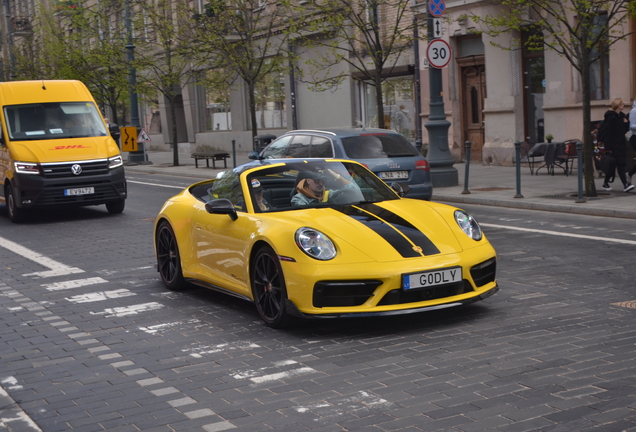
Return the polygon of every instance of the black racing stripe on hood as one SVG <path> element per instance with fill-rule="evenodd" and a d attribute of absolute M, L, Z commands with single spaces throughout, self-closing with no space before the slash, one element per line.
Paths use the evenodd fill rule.
<path fill-rule="evenodd" d="M 400 216 L 375 204 L 361 204 L 359 207 L 375 215 L 379 218 L 386 221 L 392 225 L 408 238 L 416 245 L 422 248 L 423 255 L 433 255 L 438 254 L 441 252 L 428 237 L 409 222 L 404 219 Z"/>
<path fill-rule="evenodd" d="M 336 207 L 335 209 L 349 216 L 368 227 L 379 235 L 389 243 L 404 258 L 421 257 L 422 255 L 413 249 L 413 245 L 402 235 L 389 225 L 373 215 L 360 210 L 352 206 L 344 206 L 342 207 Z"/>

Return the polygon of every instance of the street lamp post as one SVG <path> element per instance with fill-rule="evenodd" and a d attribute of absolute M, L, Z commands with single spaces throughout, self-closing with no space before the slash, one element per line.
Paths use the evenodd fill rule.
<path fill-rule="evenodd" d="M 129 69 L 129 75 L 128 79 L 129 83 L 130 107 L 131 126 L 136 127 L 138 135 L 140 129 L 140 125 L 138 105 L 138 99 L 136 91 L 136 70 L 134 64 L 134 52 L 135 46 L 133 42 L 130 4 L 129 0 L 126 0 L 125 5 L 125 18 L 127 34 L 127 43 L 125 47 L 127 51 L 127 58 Z M 129 163 L 142 163 L 146 162 L 144 143 L 139 142 L 137 151 L 129 152 L 128 159 Z"/>
<path fill-rule="evenodd" d="M 428 134 L 429 141 L 427 157 L 431 170 L 431 179 L 434 187 L 458 186 L 458 172 L 453 166 L 454 160 L 450 151 L 448 143 L 448 130 L 450 126 L 450 122 L 446 120 L 444 108 L 442 81 L 442 70 L 438 68 L 429 66 L 430 107 L 429 116 L 429 121 L 425 123 Z M 434 27 L 433 16 L 430 9 L 429 4 L 432 0 L 427 0 L 426 4 L 427 12 L 427 37 L 429 44 L 435 39 L 434 34 Z"/>

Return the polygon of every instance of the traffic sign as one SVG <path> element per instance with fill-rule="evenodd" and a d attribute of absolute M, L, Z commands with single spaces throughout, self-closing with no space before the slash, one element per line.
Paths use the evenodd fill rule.
<path fill-rule="evenodd" d="M 445 40 L 439 39 L 435 39 L 429 42 L 426 53 L 430 66 L 440 69 L 448 65 L 452 58 L 452 51 L 450 46 Z"/>
<path fill-rule="evenodd" d="M 428 0 L 428 5 L 429 11 L 433 17 L 440 17 L 444 15 L 445 11 L 445 1 L 443 0 Z"/>
<path fill-rule="evenodd" d="M 433 38 L 438 39 L 442 37 L 442 20 L 439 18 L 433 18 Z"/>
<path fill-rule="evenodd" d="M 141 129 L 141 130 L 137 138 L 137 141 L 138 143 L 143 142 L 148 142 L 152 140 L 146 132 L 145 129 Z"/>
<path fill-rule="evenodd" d="M 136 141 L 137 135 L 137 127 L 121 127 L 120 129 L 121 135 L 122 151 L 127 152 L 133 152 L 138 150 L 137 139 Z"/>

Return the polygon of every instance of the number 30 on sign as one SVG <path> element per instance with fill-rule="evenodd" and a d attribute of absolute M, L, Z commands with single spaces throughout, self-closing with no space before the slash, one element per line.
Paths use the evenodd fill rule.
<path fill-rule="evenodd" d="M 452 57 L 452 53 L 451 49 L 449 45 L 445 40 L 439 39 L 435 39 L 430 41 L 427 48 L 427 57 L 429 64 L 433 67 L 440 69 L 446 67 L 449 63 Z"/>

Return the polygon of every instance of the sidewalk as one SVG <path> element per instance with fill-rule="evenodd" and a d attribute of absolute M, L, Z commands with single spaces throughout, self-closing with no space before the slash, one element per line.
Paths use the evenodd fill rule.
<path fill-rule="evenodd" d="M 622 192 L 622 186 L 618 180 L 612 184 L 614 191 L 608 192 L 601 189 L 602 179 L 596 179 L 598 197 L 589 198 L 583 197 L 586 202 L 578 203 L 578 186 L 576 166 L 571 176 L 565 176 L 562 170 L 557 168 L 553 177 L 543 167 L 538 175 L 531 175 L 527 166 L 521 166 L 520 191 L 523 198 L 515 198 L 517 192 L 516 167 L 488 166 L 473 162 L 469 165 L 468 188 L 469 194 L 464 194 L 466 164 L 458 163 L 454 165 L 458 172 L 459 186 L 433 188 L 433 200 L 461 205 L 462 203 L 560 212 L 636 219 L 636 189 L 627 193 Z M 128 173 L 150 173 L 179 175 L 193 178 L 193 182 L 199 179 L 213 178 L 217 173 L 224 170 L 222 162 L 217 162 L 217 168 L 195 167 L 193 159 L 180 155 L 179 166 L 173 166 L 173 152 L 158 152 L 148 151 L 147 156 L 151 164 L 125 166 Z M 246 152 L 237 152 L 236 159 L 237 166 L 250 161 Z M 231 157 L 227 162 L 229 170 L 234 167 L 235 161 Z M 124 160 L 128 160 L 127 153 L 123 153 Z"/>

